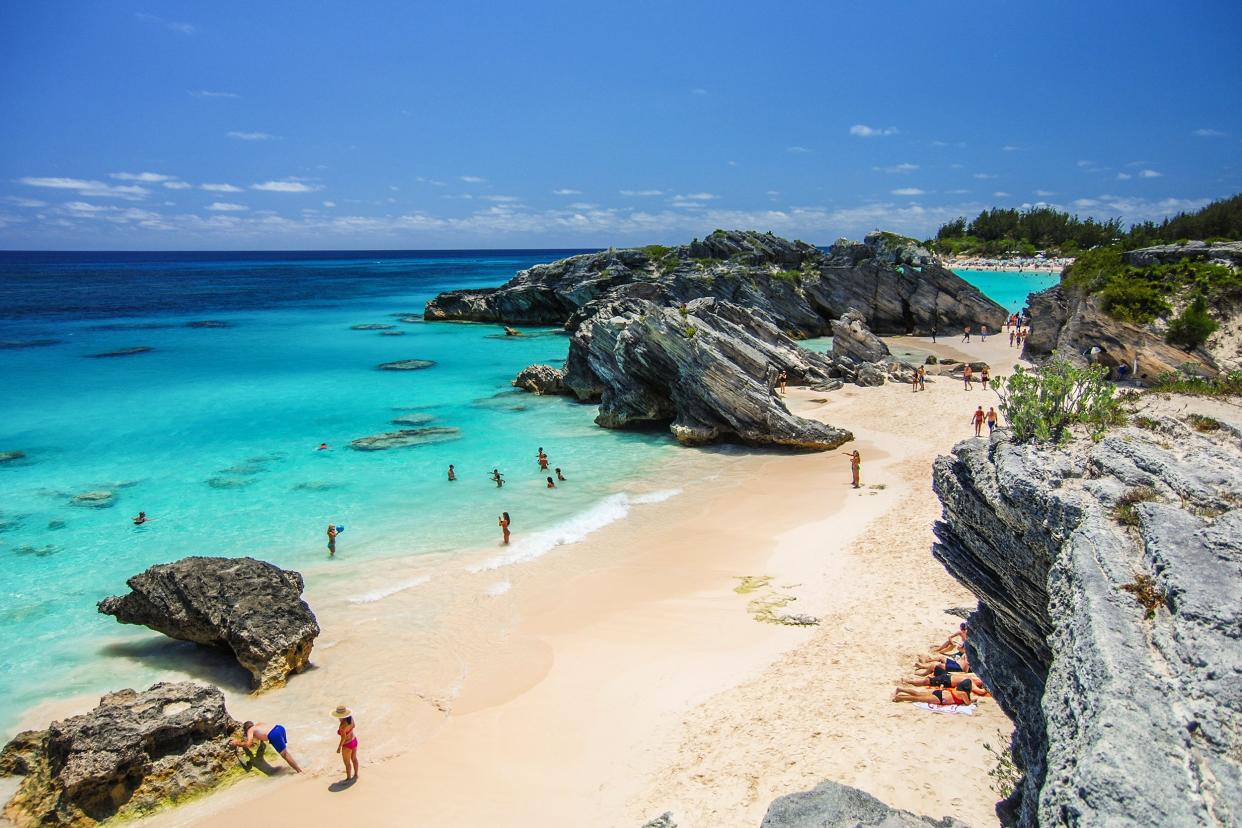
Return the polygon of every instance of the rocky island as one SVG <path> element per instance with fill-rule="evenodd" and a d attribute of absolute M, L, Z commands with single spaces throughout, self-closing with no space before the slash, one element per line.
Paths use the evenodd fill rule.
<path fill-rule="evenodd" d="M 943 266 L 917 242 L 887 233 L 871 233 L 861 244 L 842 240 L 824 252 L 808 244 L 752 231 L 721 231 L 679 247 L 652 246 L 582 255 L 523 271 L 500 288 L 443 292 L 427 304 L 424 319 L 491 322 L 509 325 L 564 325 L 572 337 L 563 374 L 527 368 L 514 383 L 539 393 L 566 393 L 599 405 L 598 425 L 611 428 L 666 425 L 683 444 L 698 444 L 722 439 L 814 450 L 829 449 L 853 438 L 849 432 L 791 414 L 773 388 L 782 370 L 790 382 L 829 390 L 844 381 L 879 385 L 888 376 L 906 378 L 911 370 L 890 359 L 887 348 L 817 354 L 800 347 L 796 340 L 835 333 L 839 324 L 849 326 L 856 342 L 869 342 L 861 332 L 912 333 L 984 324 L 1001 327 L 1006 311 Z"/>

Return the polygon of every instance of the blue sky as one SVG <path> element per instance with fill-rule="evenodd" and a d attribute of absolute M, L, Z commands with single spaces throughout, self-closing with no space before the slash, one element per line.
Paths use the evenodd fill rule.
<path fill-rule="evenodd" d="M 0 7 L 0 249 L 238 249 L 600 246 L 689 240 L 719 227 L 756 228 L 823 244 L 880 227 L 925 237 L 944 220 L 994 205 L 1052 204 L 1086 215 L 1155 218 L 1242 190 L 1241 3 L 999 2 L 545 2 L 97 2 L 43 0 Z"/>

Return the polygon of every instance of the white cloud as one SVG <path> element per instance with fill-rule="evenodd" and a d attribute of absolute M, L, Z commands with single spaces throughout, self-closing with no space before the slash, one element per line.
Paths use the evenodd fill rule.
<path fill-rule="evenodd" d="M 223 91 L 199 90 L 189 91 L 190 95 L 200 98 L 222 98 L 233 99 L 240 98 L 239 94 Z"/>
<path fill-rule="evenodd" d="M 506 204 L 520 202 L 521 198 L 516 196 L 508 195 L 483 195 L 478 198 L 492 202 Z"/>
<path fill-rule="evenodd" d="M 895 189 L 890 192 L 894 195 L 905 196 L 918 196 L 925 195 L 927 191 L 913 187 L 903 188 Z"/>
<path fill-rule="evenodd" d="M 920 169 L 919 165 L 911 163 L 900 163 L 890 166 L 878 166 L 871 168 L 876 171 L 892 174 L 898 174 L 912 172 Z"/>
<path fill-rule="evenodd" d="M 1093 166 L 1094 162 L 1089 160 L 1078 160 L 1075 164 L 1080 168 L 1085 168 Z"/>
<path fill-rule="evenodd" d="M 121 173 L 111 173 L 108 177 L 118 180 L 136 181 L 146 183 L 157 183 L 167 181 L 175 180 L 176 176 L 170 176 L 151 172 L 131 173 L 123 172 Z"/>
<path fill-rule="evenodd" d="M 1118 172 L 1116 178 L 1118 180 L 1129 180 L 1133 177 L 1131 174 L 1123 172 Z"/>
<path fill-rule="evenodd" d="M 168 189 L 177 190 L 183 190 L 193 188 L 190 183 L 178 180 L 168 181 L 163 182 L 162 186 Z"/>
<path fill-rule="evenodd" d="M 552 193 L 559 196 L 580 195 L 581 191 L 576 189 L 568 188 L 558 188 L 560 189 L 553 190 Z"/>
<path fill-rule="evenodd" d="M 581 202 L 574 202 L 567 205 L 569 209 L 578 210 L 590 210 L 598 208 L 599 205 L 593 203 Z"/>
<path fill-rule="evenodd" d="M 22 177 L 17 182 L 29 186 L 57 189 L 68 189 L 76 191 L 79 195 L 89 197 L 113 197 L 134 200 L 145 198 L 150 192 L 145 188 L 137 185 L 110 185 L 99 181 L 60 177 Z"/>
<path fill-rule="evenodd" d="M 224 202 L 214 202 L 206 207 L 207 210 L 218 212 L 238 212 L 248 210 L 249 208 L 240 204 Z"/>
<path fill-rule="evenodd" d="M 47 206 L 47 202 L 39 200 L 13 196 L 6 196 L 3 200 L 18 207 L 29 208 L 39 208 Z"/>
<path fill-rule="evenodd" d="M 725 162 L 729 166 L 734 167 L 738 166 L 738 162 L 735 160 L 729 160 Z"/>
<path fill-rule="evenodd" d="M 205 183 L 200 185 L 200 189 L 211 192 L 222 192 L 231 193 L 242 192 L 244 189 L 227 183 Z"/>
<path fill-rule="evenodd" d="M 968 194 L 971 191 L 967 189 L 954 189 L 945 191 L 947 194 L 956 195 Z"/>
<path fill-rule="evenodd" d="M 1054 196 L 1057 194 L 1056 192 L 1038 189 L 1033 192 L 1038 197 L 1049 197 Z"/>
<path fill-rule="evenodd" d="M 104 212 L 109 210 L 109 207 L 82 202 L 68 202 L 63 205 L 65 209 L 75 212 L 82 213 Z"/>
<path fill-rule="evenodd" d="M 656 189 L 648 189 L 646 190 L 623 190 L 619 191 L 622 196 L 631 197 L 651 197 L 663 195 L 663 191 Z"/>
<path fill-rule="evenodd" d="M 770 197 L 774 198 L 780 195 L 780 192 L 775 190 L 768 190 L 765 194 Z"/>
<path fill-rule="evenodd" d="M 897 134 L 899 130 L 895 127 L 889 127 L 875 128 L 861 124 L 855 124 L 849 128 L 849 134 L 858 137 L 866 137 L 889 136 Z"/>
<path fill-rule="evenodd" d="M 972 177 L 979 180 L 989 180 L 997 178 L 997 175 L 993 174 L 983 173 L 975 173 Z"/>
<path fill-rule="evenodd" d="M 184 22 L 166 20 L 158 16 L 146 13 L 136 13 L 135 17 L 144 22 L 161 25 L 170 30 L 181 34 L 190 35 L 195 33 L 198 29 L 192 24 Z"/>
<path fill-rule="evenodd" d="M 692 94 L 700 96 L 706 95 L 708 94 L 706 89 L 699 87 L 697 87 L 690 90 Z"/>
<path fill-rule="evenodd" d="M 1019 151 L 1023 149 L 1023 147 L 1015 145 L 1004 145 L 1001 150 L 1007 152 L 1012 152 Z"/>
<path fill-rule="evenodd" d="M 276 136 L 265 132 L 257 131 L 252 132 L 242 131 L 229 131 L 226 135 L 237 140 L 250 141 L 262 141 L 275 140 Z"/>
<path fill-rule="evenodd" d="M 255 190 L 271 192 L 294 193 L 303 193 L 312 192 L 323 188 L 322 187 L 309 185 L 300 181 L 294 180 L 278 180 L 252 184 L 250 188 Z"/>
<path fill-rule="evenodd" d="M 473 184 L 486 183 L 487 179 L 483 177 L 472 175 L 463 175 L 458 178 L 463 182 Z"/>
<path fill-rule="evenodd" d="M 332 208 L 336 207 L 336 203 L 330 200 L 322 201 L 322 205 L 326 208 Z"/>
<path fill-rule="evenodd" d="M 1202 128 L 1194 130 L 1193 134 L 1200 137 L 1225 137 L 1228 133 L 1212 128 Z"/>
<path fill-rule="evenodd" d="M 801 146 L 795 145 L 787 147 L 785 151 L 791 154 L 803 154 L 812 153 L 811 149 Z"/>
<path fill-rule="evenodd" d="M 707 201 L 719 198 L 716 194 L 704 192 L 684 194 L 678 194 L 673 197 L 676 200 Z"/>
<path fill-rule="evenodd" d="M 1011 197 L 1011 193 L 1001 191 L 997 191 L 993 193 L 993 197 L 1000 198 L 1006 198 Z"/>
<path fill-rule="evenodd" d="M 1139 177 L 1144 178 L 1155 178 L 1162 177 L 1163 174 L 1153 169 L 1145 168 L 1138 173 Z"/>
<path fill-rule="evenodd" d="M 442 187 L 447 186 L 446 182 L 434 179 L 430 179 L 420 176 L 415 179 L 417 182 L 429 184 L 433 186 Z"/>

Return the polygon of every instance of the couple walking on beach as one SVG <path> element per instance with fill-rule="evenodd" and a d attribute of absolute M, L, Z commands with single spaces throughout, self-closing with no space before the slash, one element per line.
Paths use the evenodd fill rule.
<path fill-rule="evenodd" d="M 269 726 L 263 722 L 245 721 L 242 727 L 244 739 L 230 738 L 230 744 L 249 752 L 252 747 L 259 746 L 261 754 L 263 744 L 268 743 L 296 773 L 303 773 L 302 769 L 288 749 L 288 739 L 285 727 L 279 724 Z M 346 775 L 345 781 L 352 782 L 358 780 L 359 766 L 357 753 L 358 741 L 352 711 L 342 703 L 330 715 L 338 721 L 338 743 L 336 751 L 342 758 Z"/>

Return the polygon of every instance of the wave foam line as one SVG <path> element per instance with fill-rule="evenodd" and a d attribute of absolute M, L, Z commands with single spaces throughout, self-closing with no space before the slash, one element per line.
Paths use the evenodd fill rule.
<path fill-rule="evenodd" d="M 681 489 L 657 491 L 639 495 L 631 495 L 624 492 L 611 495 L 583 512 L 559 524 L 518 541 L 504 554 L 467 568 L 472 574 L 537 559 L 557 547 L 578 542 L 602 528 L 627 516 L 632 506 L 662 502 L 681 494 Z"/>
<path fill-rule="evenodd" d="M 415 578 L 393 584 L 349 598 L 349 602 L 358 604 L 375 602 L 426 583 L 432 579 L 432 575 L 423 575 Z"/>

